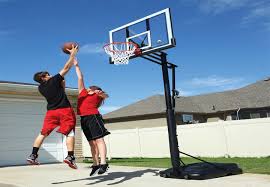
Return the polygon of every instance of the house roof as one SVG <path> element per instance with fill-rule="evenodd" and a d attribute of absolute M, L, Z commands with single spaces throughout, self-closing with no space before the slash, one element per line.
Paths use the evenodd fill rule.
<path fill-rule="evenodd" d="M 255 108 L 270 107 L 270 80 L 262 80 L 255 83 L 246 86 L 239 89 L 227 91 L 208 94 L 193 96 L 176 98 L 176 104 L 175 111 L 183 113 L 198 113 L 205 114 L 236 110 L 239 108 Z M 165 99 L 163 95 L 155 95 L 142 100 L 106 114 L 104 116 L 105 119 L 123 118 L 129 117 L 142 116 L 153 114 L 162 114 L 166 112 L 166 108 Z"/>
<path fill-rule="evenodd" d="M 37 88 L 38 86 L 38 84 L 25 83 L 21 82 L 2 81 L 0 79 L 0 94 L 13 95 L 11 94 L 18 95 L 31 95 L 35 96 L 40 95 Z M 66 93 L 71 96 L 77 96 L 78 94 L 78 92 L 76 88 L 71 88 L 67 87 L 66 89 Z"/>
<path fill-rule="evenodd" d="M 151 114 L 155 114 L 164 113 L 166 108 L 166 107 L 163 96 L 161 95 L 155 95 L 137 102 L 127 106 L 121 108 L 112 112 L 108 113 L 103 116 L 105 119 L 114 118 L 118 118 L 134 116 L 138 116 Z"/>
<path fill-rule="evenodd" d="M 201 95 L 181 98 L 176 100 L 176 111 L 179 112 L 202 113 L 214 113 L 222 111 L 238 110 L 236 109 L 241 108 L 255 108 L 270 107 L 270 81 L 263 80 L 246 86 L 239 89 L 228 91 Z"/>

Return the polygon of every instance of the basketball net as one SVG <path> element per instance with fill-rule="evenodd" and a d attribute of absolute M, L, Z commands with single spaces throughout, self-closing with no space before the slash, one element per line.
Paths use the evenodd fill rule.
<path fill-rule="evenodd" d="M 129 59 L 134 53 L 136 56 L 136 51 L 137 53 L 140 51 L 137 44 L 136 44 L 132 42 L 115 42 L 107 44 L 103 47 L 105 51 L 112 59 L 111 59 L 114 64 L 119 65 L 123 64 L 127 64 L 129 63 Z"/>

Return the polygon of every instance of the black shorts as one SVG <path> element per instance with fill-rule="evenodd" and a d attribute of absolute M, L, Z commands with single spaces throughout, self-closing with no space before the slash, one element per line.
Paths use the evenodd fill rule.
<path fill-rule="evenodd" d="M 95 115 L 81 116 L 81 127 L 88 141 L 89 141 L 101 138 L 111 133 L 105 128 L 103 119 L 101 115 L 99 114 L 93 114 Z"/>

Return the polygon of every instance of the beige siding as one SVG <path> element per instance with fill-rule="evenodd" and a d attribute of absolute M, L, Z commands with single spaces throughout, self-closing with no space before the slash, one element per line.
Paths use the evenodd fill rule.
<path fill-rule="evenodd" d="M 268 144 L 270 127 L 270 118 L 263 118 L 259 119 L 255 119 L 231 121 L 223 121 L 208 123 L 185 125 L 181 125 L 177 126 L 177 131 L 179 147 L 180 150 L 195 156 L 216 157 L 222 157 L 226 156 L 237 157 L 263 157 L 270 156 L 270 149 Z M 111 130 L 111 135 L 106 136 L 105 140 L 107 145 L 109 158 L 120 157 L 120 158 L 131 157 L 170 157 L 168 138 L 168 132 L 167 127 L 163 127 L 144 128 L 116 130 Z M 83 153 L 84 157 L 91 157 L 89 146 L 87 141 L 84 138 L 83 143 L 84 150 Z"/>
<path fill-rule="evenodd" d="M 43 123 L 44 114 L 46 111 L 46 102 L 43 100 L 35 100 L 14 98 L 4 99 L 0 96 L 0 150 L 1 154 L 0 159 L 0 166 L 11 165 L 26 164 L 26 157 L 31 153 L 32 147 L 34 140 L 39 133 Z M 57 133 L 52 133 L 46 140 L 41 147 L 39 152 L 41 156 L 39 157 L 40 162 L 45 163 L 58 162 L 62 162 L 63 158 L 63 147 L 62 138 L 61 134 Z"/>
<path fill-rule="evenodd" d="M 9 165 L 26 164 L 25 158 L 31 153 L 33 141 L 40 131 L 43 123 L 44 116 L 46 112 L 46 100 L 38 92 L 37 85 L 31 85 L 7 83 L 0 83 L 0 149 L 2 153 L 0 157 L 0 166 Z M 56 162 L 62 162 L 67 152 L 65 142 L 63 145 L 63 140 L 65 137 L 58 133 L 52 133 L 44 142 L 40 150 L 40 156 L 39 160 L 43 163 Z M 71 89 L 67 88 L 66 90 L 73 107 L 76 107 L 77 97 L 77 93 L 76 89 Z M 77 142 L 75 153 L 80 156 L 82 155 L 82 149 L 80 137 L 80 131 L 78 128 L 79 133 L 77 133 Z M 19 138 L 20 142 L 15 140 Z"/>
<path fill-rule="evenodd" d="M 107 129 L 109 130 L 126 129 L 146 128 L 155 127 L 167 126 L 167 122 L 166 118 L 159 118 L 157 119 L 140 120 L 134 121 L 119 122 L 113 123 L 107 123 L 105 124 Z"/>
<path fill-rule="evenodd" d="M 207 117 L 207 122 L 218 122 L 216 121 L 222 120 L 218 117 L 209 117 L 208 119 Z"/>

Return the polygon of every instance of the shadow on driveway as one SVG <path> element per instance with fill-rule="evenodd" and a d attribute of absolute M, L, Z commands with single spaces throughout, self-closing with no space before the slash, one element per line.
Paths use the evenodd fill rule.
<path fill-rule="evenodd" d="M 17 186 L 9 184 L 6 184 L 0 183 L 0 187 L 17 187 Z"/>
<path fill-rule="evenodd" d="M 86 178 L 80 179 L 71 180 L 67 181 L 55 182 L 51 184 L 60 184 L 73 182 L 85 180 L 97 180 L 94 182 L 89 183 L 86 185 L 90 185 L 97 184 L 103 182 L 107 182 L 115 180 L 119 179 L 118 180 L 118 181 L 107 184 L 108 185 L 113 185 L 117 184 L 122 183 L 129 180 L 134 178 L 141 177 L 146 173 L 151 173 L 155 174 L 152 176 L 158 176 L 159 174 L 159 170 L 151 169 L 144 169 L 146 170 L 141 170 L 129 172 L 110 172 L 106 175 L 100 175 Z"/>

